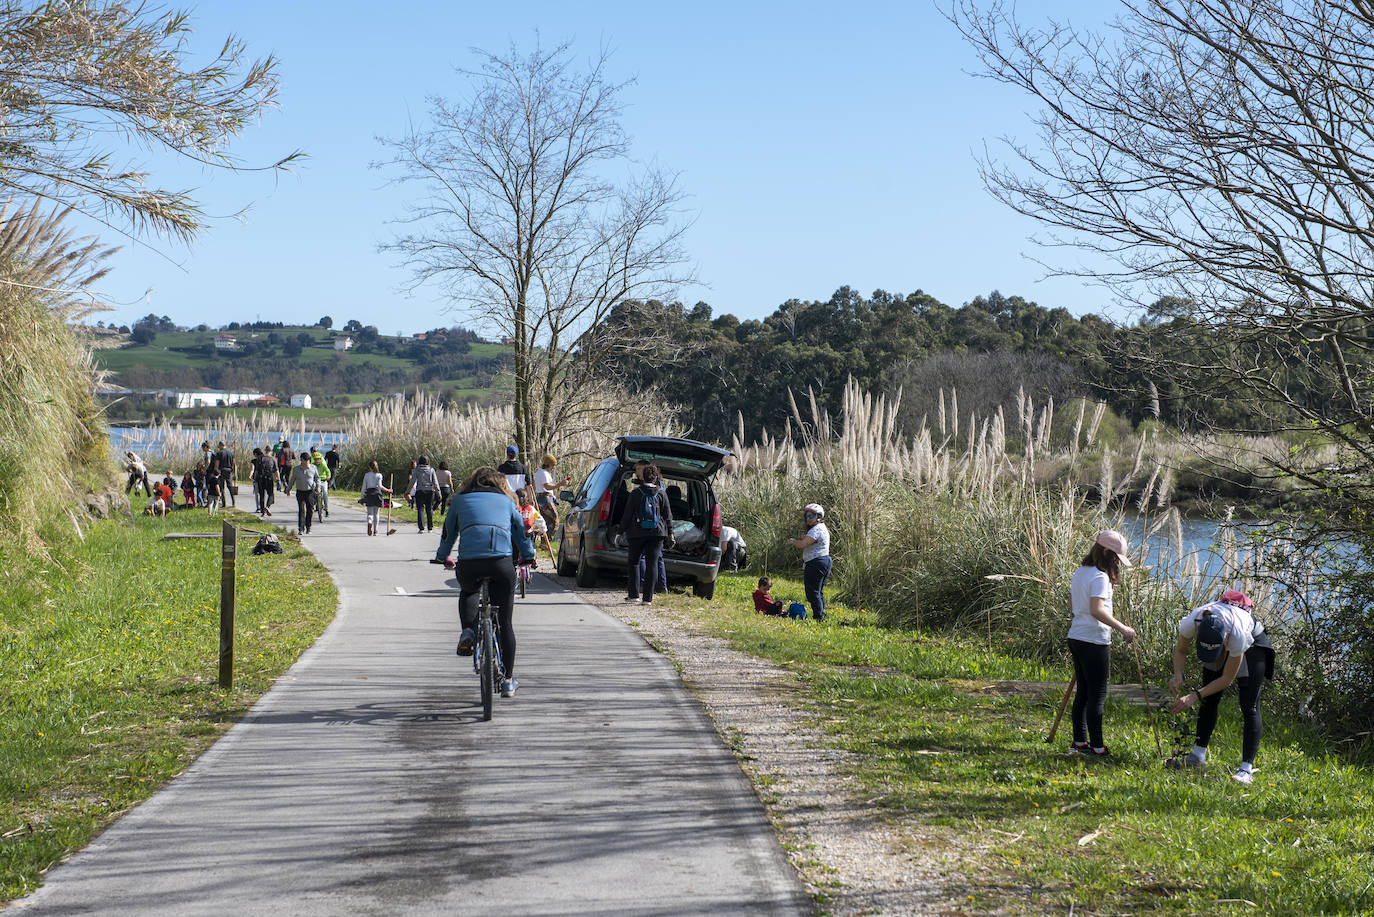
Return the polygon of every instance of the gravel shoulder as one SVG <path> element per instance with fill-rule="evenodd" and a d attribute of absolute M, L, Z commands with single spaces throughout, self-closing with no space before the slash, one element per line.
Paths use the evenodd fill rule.
<path fill-rule="evenodd" d="M 968 913 L 958 906 L 965 893 L 961 879 L 964 861 L 978 853 L 968 840 L 944 829 L 912 824 L 895 825 L 864 798 L 864 790 L 852 776 L 862 766 L 858 757 L 836 747 L 816 723 L 824 713 L 809 707 L 795 677 L 788 670 L 735 650 L 723 640 L 705 633 L 672 595 L 649 606 L 623 601 L 622 585 L 575 590 L 580 597 L 636 628 L 647 640 L 676 664 L 687 687 L 700 699 L 723 739 L 734 751 L 767 806 L 792 863 L 823 913 L 838 915 L 947 915 Z M 561 584 L 573 590 L 572 578 L 557 577 Z"/>

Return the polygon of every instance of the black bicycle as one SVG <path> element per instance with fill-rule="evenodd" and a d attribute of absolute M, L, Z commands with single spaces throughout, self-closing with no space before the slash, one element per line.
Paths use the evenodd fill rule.
<path fill-rule="evenodd" d="M 479 679 L 483 715 L 482 719 L 487 722 L 492 718 L 494 697 L 499 689 L 499 682 L 504 670 L 500 657 L 500 643 L 499 622 L 490 599 L 488 582 L 484 580 L 480 586 L 477 628 L 477 641 L 474 656 L 474 669 Z"/>

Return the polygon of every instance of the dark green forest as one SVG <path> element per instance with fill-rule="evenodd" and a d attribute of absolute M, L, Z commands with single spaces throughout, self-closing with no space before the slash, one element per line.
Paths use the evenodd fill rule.
<path fill-rule="evenodd" d="M 866 298 L 847 285 L 825 300 L 789 300 L 764 319 L 742 321 L 730 314 L 715 315 L 708 304 L 633 303 L 620 308 L 611 318 L 617 334 L 649 338 L 659 334 L 669 343 L 663 359 L 623 361 L 614 367 L 630 388 L 654 386 L 682 406 L 694 436 L 727 442 L 742 417 L 750 441 L 763 430 L 780 433 L 790 414 L 789 389 L 800 399 L 811 389 L 822 406 L 834 415 L 849 376 L 870 392 L 902 395 L 902 423 L 913 430 L 925 415 L 933 422 L 940 390 L 957 389 L 961 416 L 975 410 L 983 417 L 1000 405 L 1013 416 L 1020 388 L 1039 402 L 1085 396 L 1105 400 L 1118 415 L 1134 422 L 1153 417 L 1183 430 L 1219 425 L 1268 432 L 1294 420 L 1211 391 L 1208 397 L 1182 397 L 1177 383 L 1190 363 L 1239 358 L 1237 342 L 1224 340 L 1177 317 L 1170 300 L 1160 300 L 1134 323 L 1113 323 L 1093 314 L 1076 317 L 1063 308 L 1046 308 L 1023 298 L 992 292 L 955 309 L 918 290 L 906 296 L 878 290 Z M 1301 391 L 1301 366 L 1293 359 L 1287 384 L 1304 398 L 1318 400 L 1331 393 Z"/>

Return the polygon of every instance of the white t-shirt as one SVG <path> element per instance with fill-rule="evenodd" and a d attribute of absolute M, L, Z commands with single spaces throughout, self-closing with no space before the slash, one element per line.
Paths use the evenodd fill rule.
<path fill-rule="evenodd" d="M 817 523 L 805 532 L 806 537 L 814 538 L 814 543 L 808 546 L 802 550 L 802 560 L 805 562 L 829 555 L 830 536 L 825 523 Z"/>
<path fill-rule="evenodd" d="M 1210 610 L 1213 616 L 1223 621 L 1226 631 L 1223 643 L 1226 655 L 1218 659 L 1213 670 L 1223 668 L 1229 656 L 1242 656 L 1253 644 L 1256 633 L 1263 633 L 1263 628 L 1248 611 L 1242 608 L 1218 601 L 1196 608 L 1181 619 L 1178 626 L 1178 635 L 1194 639 L 1197 635 L 1199 621 L 1204 611 Z M 1237 673 L 1237 677 L 1247 677 L 1249 666 L 1242 660 L 1241 670 Z"/>
<path fill-rule="evenodd" d="M 556 497 L 554 490 L 556 486 L 553 473 L 549 470 L 542 467 L 534 472 L 534 482 L 536 497 L 546 495 L 552 497 Z"/>
<path fill-rule="evenodd" d="M 364 474 L 362 482 L 362 489 L 364 492 L 371 488 L 376 488 L 379 490 L 383 486 L 381 473 L 369 471 Z"/>
<path fill-rule="evenodd" d="M 1107 646 L 1111 641 L 1111 627 L 1091 616 L 1091 598 L 1104 598 L 1106 612 L 1111 613 L 1114 587 L 1106 573 L 1092 566 L 1079 566 L 1071 578 L 1070 595 L 1073 618 L 1067 635 L 1069 639 Z"/>

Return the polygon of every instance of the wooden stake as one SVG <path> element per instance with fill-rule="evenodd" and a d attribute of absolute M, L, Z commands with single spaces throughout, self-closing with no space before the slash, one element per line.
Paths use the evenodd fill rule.
<path fill-rule="evenodd" d="M 219 650 L 219 685 L 226 690 L 232 686 L 233 674 L 234 623 L 236 594 L 235 581 L 238 532 L 235 527 L 226 521 L 222 525 L 222 560 Z"/>

